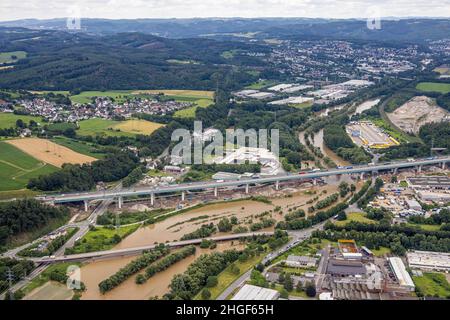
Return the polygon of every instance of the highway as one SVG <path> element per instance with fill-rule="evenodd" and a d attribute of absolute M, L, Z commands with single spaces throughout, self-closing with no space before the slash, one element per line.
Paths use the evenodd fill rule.
<path fill-rule="evenodd" d="M 66 243 L 53 254 L 55 258 L 63 256 L 66 248 L 73 247 L 76 240 L 84 236 L 89 230 L 90 224 L 95 223 L 98 216 L 103 214 L 111 203 L 113 199 L 104 199 L 92 213 L 87 220 L 75 223 L 64 225 L 56 230 L 60 230 L 71 227 L 78 227 L 79 229 Z M 25 286 L 33 279 L 45 271 L 49 264 L 38 260 L 41 259 L 25 258 L 28 260 L 32 260 L 37 263 L 37 267 L 28 275 L 23 279 L 14 285 L 11 289 L 14 292 Z M 42 237 L 32 242 L 5 252 L 0 256 L 11 258 L 20 259 L 22 258 L 17 256 L 17 253 L 29 246 L 42 240 Z M 113 190 L 118 190 L 122 187 L 121 183 L 113 188 Z M 4 293 L 0 295 L 0 300 L 4 299 Z"/>
<path fill-rule="evenodd" d="M 307 172 L 303 174 L 295 174 L 265 177 L 232 181 L 207 181 L 192 183 L 176 184 L 165 186 L 134 188 L 130 188 L 118 190 L 97 191 L 91 192 L 53 195 L 39 198 L 39 199 L 57 204 L 62 203 L 99 200 L 148 195 L 152 195 L 177 192 L 236 186 L 251 185 L 257 183 L 274 183 L 286 181 L 306 180 L 338 175 L 358 174 L 405 168 L 418 167 L 428 165 L 445 164 L 450 162 L 450 157 L 435 157 L 433 158 L 421 159 L 413 161 L 409 161 L 386 163 L 373 165 L 353 166 L 349 166 L 342 168 Z"/>

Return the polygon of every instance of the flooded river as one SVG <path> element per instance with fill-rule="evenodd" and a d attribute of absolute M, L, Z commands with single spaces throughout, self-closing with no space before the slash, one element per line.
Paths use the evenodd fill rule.
<path fill-rule="evenodd" d="M 142 285 L 137 285 L 135 282 L 136 275 L 133 275 L 120 285 L 105 294 L 101 294 L 98 288 L 98 284 L 105 279 L 112 275 L 128 263 L 137 257 L 130 257 L 93 262 L 82 267 L 81 272 L 81 278 L 87 288 L 82 297 L 83 300 L 145 300 L 156 296 L 161 297 L 169 291 L 168 287 L 174 275 L 179 274 L 184 272 L 192 262 L 202 254 L 211 252 L 213 250 L 207 249 L 201 249 L 197 247 L 196 254 L 180 261 L 163 271 L 158 273 Z M 222 251 L 230 249 L 243 249 L 243 246 L 236 241 L 234 243 L 228 242 L 218 243 L 217 247 L 214 251 Z"/>
<path fill-rule="evenodd" d="M 344 160 L 340 157 L 334 152 L 326 146 L 323 140 L 323 129 L 321 129 L 321 130 L 314 134 L 314 139 L 310 138 L 310 139 L 314 146 L 320 148 L 321 152 L 339 166 L 346 166 L 351 164 L 349 162 Z M 304 145 L 306 145 L 306 142 L 304 136 L 305 131 L 299 133 L 299 138 L 300 142 Z"/>
<path fill-rule="evenodd" d="M 291 208 L 307 210 L 310 205 L 306 202 L 315 197 L 322 199 L 337 191 L 337 184 L 321 186 L 307 187 L 299 189 L 288 188 L 271 199 L 271 204 L 256 201 L 246 200 L 232 202 L 212 204 L 174 216 L 152 226 L 142 227 L 122 241 L 113 249 L 127 248 L 141 246 L 153 243 L 177 240 L 183 235 L 199 228 L 201 224 L 212 222 L 216 224 L 220 218 L 234 215 L 241 221 L 249 222 L 257 219 L 252 216 L 273 210 L 278 205 L 285 214 Z M 212 251 L 207 249 L 198 249 L 196 255 L 180 261 L 166 270 L 156 275 L 143 285 L 135 285 L 134 275 L 118 287 L 103 295 L 98 291 L 98 284 L 137 257 L 128 257 L 91 262 L 81 267 L 81 277 L 87 288 L 81 299 L 147 299 L 154 296 L 161 296 L 167 293 L 169 283 L 174 275 L 185 271 L 189 264 L 193 262 L 200 254 Z M 221 251 L 232 248 L 242 249 L 238 241 L 219 243 L 215 250 Z M 271 216 L 278 221 L 283 220 L 283 214 L 271 212 Z M 213 235 L 218 237 L 222 233 L 217 233 Z M 286 192 L 290 192 L 288 197 Z M 274 230 L 271 228 L 265 230 Z"/>
<path fill-rule="evenodd" d="M 341 158 L 334 152 L 325 145 L 323 139 L 323 128 L 319 132 L 315 133 L 314 138 L 312 141 L 314 146 L 320 148 L 321 152 L 335 162 L 339 166 L 346 166 L 350 165 L 350 162 L 346 161 Z M 350 116 L 362 113 L 364 111 L 368 110 L 379 103 L 381 99 L 377 98 L 379 99 L 374 99 L 366 101 L 358 105 L 354 113 L 350 114 Z M 326 116 L 332 111 L 336 110 L 340 110 L 346 105 L 341 105 L 329 108 L 320 111 L 315 115 L 322 116 Z M 304 132 L 300 132 L 299 137 L 300 142 L 304 145 L 307 145 L 304 137 Z"/>

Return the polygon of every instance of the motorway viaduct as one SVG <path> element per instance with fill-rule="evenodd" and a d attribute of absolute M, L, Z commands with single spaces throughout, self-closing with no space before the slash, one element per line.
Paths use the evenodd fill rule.
<path fill-rule="evenodd" d="M 155 200 L 155 195 L 159 194 L 176 193 L 181 192 L 182 201 L 184 200 L 186 191 L 209 189 L 213 189 L 216 197 L 218 196 L 218 189 L 222 187 L 245 187 L 245 192 L 249 193 L 249 185 L 269 183 L 274 183 L 278 190 L 280 182 L 303 180 L 313 180 L 325 177 L 338 175 L 361 174 L 362 176 L 366 173 L 376 173 L 382 171 L 391 171 L 395 172 L 399 169 L 408 168 L 416 168 L 419 173 L 424 165 L 442 165 L 443 169 L 449 161 L 450 163 L 450 157 L 433 157 L 435 158 L 420 159 L 412 161 L 394 162 L 374 165 L 350 166 L 343 168 L 315 171 L 308 172 L 303 174 L 295 174 L 265 177 L 244 179 L 231 181 L 211 181 L 170 185 L 166 186 L 134 188 L 116 190 L 109 190 L 79 193 L 52 195 L 44 197 L 40 197 L 39 199 L 50 203 L 57 204 L 75 202 L 84 202 L 85 210 L 88 210 L 89 201 L 111 199 L 118 199 L 119 208 L 121 208 L 123 203 L 124 198 L 137 196 L 150 195 L 152 206 Z"/>
<path fill-rule="evenodd" d="M 144 251 L 154 249 L 158 244 L 153 244 L 145 246 L 121 249 L 77 254 L 53 257 L 31 258 L 26 258 L 38 264 L 47 264 L 63 262 L 75 261 L 92 260 L 109 258 L 129 256 L 140 254 Z M 222 236 L 188 240 L 164 243 L 167 247 L 173 248 L 191 245 L 199 245 L 204 239 L 217 242 L 235 240 L 256 236 L 273 235 L 274 232 L 252 232 L 248 233 L 234 234 Z"/>

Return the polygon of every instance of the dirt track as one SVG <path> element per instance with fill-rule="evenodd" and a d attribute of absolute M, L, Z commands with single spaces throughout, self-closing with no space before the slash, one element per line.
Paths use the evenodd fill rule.
<path fill-rule="evenodd" d="M 78 164 L 89 163 L 97 160 L 95 158 L 78 153 L 70 149 L 45 139 L 35 138 L 23 138 L 25 139 L 8 140 L 6 142 L 16 147 L 26 153 L 39 160 L 57 167 L 61 167 L 65 163 Z"/>

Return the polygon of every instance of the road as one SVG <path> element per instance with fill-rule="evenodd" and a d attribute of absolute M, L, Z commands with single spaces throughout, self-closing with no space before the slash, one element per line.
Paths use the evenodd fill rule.
<path fill-rule="evenodd" d="M 58 203 L 63 203 L 84 201 L 101 200 L 115 198 L 129 197 L 143 195 L 152 195 L 187 191 L 235 186 L 248 186 L 253 184 L 272 183 L 286 181 L 305 180 L 337 175 L 356 174 L 367 173 L 404 168 L 428 165 L 443 164 L 450 162 L 450 157 L 446 157 L 438 157 L 423 159 L 412 161 L 403 161 L 388 163 L 357 166 L 350 166 L 343 168 L 315 171 L 302 174 L 296 174 L 262 177 L 255 179 L 246 179 L 234 181 L 224 181 L 222 182 L 212 181 L 178 184 L 154 187 L 129 188 L 118 190 L 114 190 L 78 193 L 54 195 L 45 197 L 38 198 L 47 202 Z"/>
<path fill-rule="evenodd" d="M 55 263 L 73 261 L 80 261 L 90 259 L 120 257 L 139 254 L 144 251 L 153 249 L 159 244 L 151 244 L 144 246 L 121 249 L 101 251 L 60 256 L 55 256 L 55 258 L 29 258 L 27 259 L 39 264 L 44 263 L 48 264 Z M 273 235 L 273 232 L 248 232 L 250 233 L 233 234 L 215 237 L 202 238 L 189 240 L 169 242 L 163 244 L 169 247 L 179 247 L 191 245 L 196 245 L 201 243 L 203 239 L 211 240 L 216 242 L 234 240 L 256 236 L 269 235 Z"/>
<path fill-rule="evenodd" d="M 103 214 L 107 209 L 113 200 L 111 199 L 107 199 L 102 201 L 86 220 L 78 223 L 74 223 L 68 224 L 57 229 L 58 230 L 62 230 L 66 228 L 73 227 L 78 227 L 79 229 L 66 243 L 53 254 L 55 257 L 59 257 L 63 256 L 66 248 L 73 247 L 76 240 L 84 236 L 89 230 L 90 224 L 95 223 L 98 216 Z M 25 286 L 33 279 L 43 272 L 50 264 L 39 261 L 34 261 L 37 262 L 37 266 L 28 276 L 17 283 L 12 287 L 12 291 L 14 292 Z M 42 237 L 32 242 L 5 252 L 0 256 L 19 259 L 21 257 L 17 257 L 17 253 L 34 243 L 38 242 L 42 240 Z M 120 190 L 122 186 L 121 183 L 112 188 L 114 190 Z M 0 294 L 0 300 L 4 299 L 4 294 Z M 27 260 L 35 260 L 29 258 Z"/>

